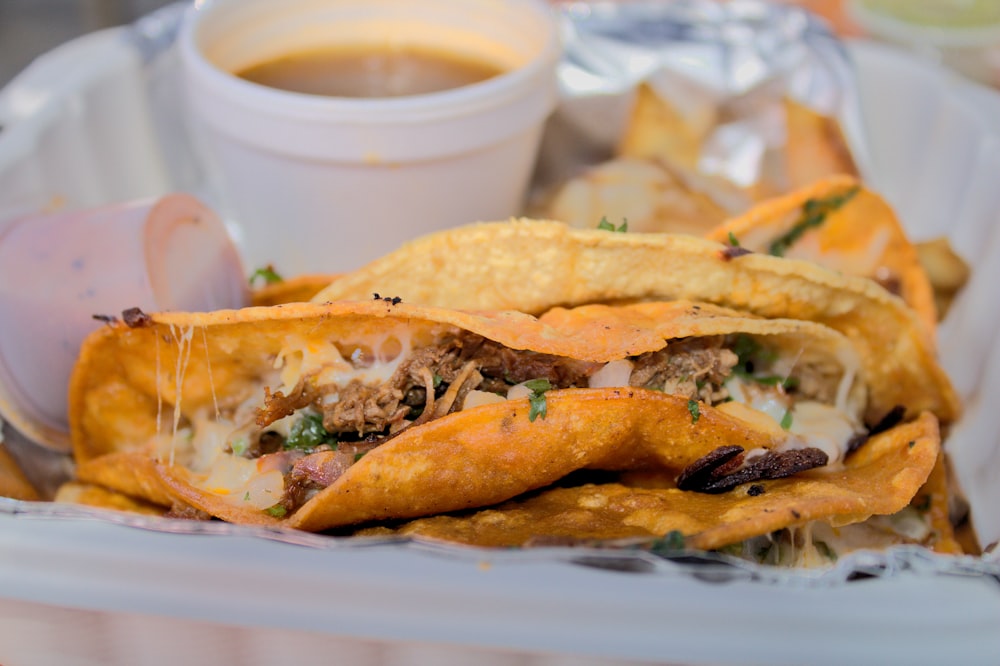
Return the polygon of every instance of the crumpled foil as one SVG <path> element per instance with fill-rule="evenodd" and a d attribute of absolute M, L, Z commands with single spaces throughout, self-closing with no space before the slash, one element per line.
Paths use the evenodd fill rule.
<path fill-rule="evenodd" d="M 756 0 L 733 0 L 722 4 L 713 0 L 679 0 L 663 2 L 645 0 L 629 2 L 567 2 L 559 5 L 565 54 L 558 70 L 562 102 L 548 130 L 538 173 L 542 185 L 558 182 L 576 174 L 581 166 L 609 159 L 621 139 L 639 84 L 646 83 L 693 125 L 706 130 L 697 169 L 707 175 L 720 176 L 743 188 L 764 180 L 769 159 L 787 140 L 780 102 L 786 97 L 838 122 L 849 137 L 856 164 L 864 168 L 865 151 L 852 66 L 842 45 L 823 20 L 799 7 Z"/>

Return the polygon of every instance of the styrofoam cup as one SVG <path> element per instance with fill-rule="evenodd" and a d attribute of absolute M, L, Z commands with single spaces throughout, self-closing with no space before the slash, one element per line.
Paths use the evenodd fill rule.
<path fill-rule="evenodd" d="M 39 444 L 68 451 L 67 388 L 71 371 L 84 337 L 103 324 L 94 316 L 121 317 L 122 311 L 136 306 L 146 312 L 171 310 L 200 311 L 240 307 L 249 303 L 248 281 L 237 251 L 220 218 L 196 198 L 183 194 L 173 194 L 154 200 L 145 200 L 80 211 L 27 216 L 7 223 L 0 235 L 0 371 L 0 414 L 23 434 Z"/>
<path fill-rule="evenodd" d="M 556 66 L 559 54 L 556 20 L 549 6 L 533 0 L 215 0 L 195 4 L 184 19 L 179 44 L 193 130 L 220 212 L 235 224 L 234 233 L 250 268 L 271 264 L 281 273 L 338 272 L 358 267 L 408 239 L 435 230 L 481 220 L 502 219 L 520 212 L 546 119 L 557 102 Z M 373 44 L 435 48 L 500 64 L 505 73 L 485 81 L 436 93 L 386 98 L 344 98 L 294 93 L 248 82 L 233 73 L 283 54 L 323 47 Z"/>

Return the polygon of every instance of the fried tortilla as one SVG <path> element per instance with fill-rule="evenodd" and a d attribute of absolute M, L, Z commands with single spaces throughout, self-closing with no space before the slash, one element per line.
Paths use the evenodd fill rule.
<path fill-rule="evenodd" d="M 340 277 L 314 297 L 314 302 L 368 299 L 373 293 L 390 294 L 412 303 L 473 310 L 514 309 L 537 314 L 555 307 L 600 302 L 683 299 L 710 302 L 767 317 L 818 321 L 847 335 L 859 350 L 866 375 L 878 390 L 869 405 L 867 420 L 877 422 L 901 405 L 910 419 L 922 411 L 933 411 L 944 424 L 954 421 L 961 411 L 957 396 L 938 362 L 931 334 L 905 302 L 869 280 L 833 271 L 811 262 L 742 251 L 727 244 L 684 235 L 619 233 L 615 231 L 573 229 L 564 224 L 548 221 L 519 220 L 466 226 L 422 237 L 357 271 Z"/>
<path fill-rule="evenodd" d="M 934 292 L 915 245 L 910 241 L 888 203 L 852 177 L 840 176 L 822 180 L 788 195 L 762 203 L 743 215 L 730 220 L 705 235 L 710 239 L 761 253 L 811 261 L 845 274 L 864 277 L 875 281 L 892 293 L 899 296 L 918 313 L 928 331 L 934 332 L 937 319 Z"/>
<path fill-rule="evenodd" d="M 719 549 L 783 529 L 822 520 L 831 531 L 876 515 L 892 515 L 905 508 L 932 471 L 941 449 L 936 419 L 927 413 L 917 420 L 873 437 L 836 469 L 828 467 L 807 471 L 788 478 L 742 484 L 723 494 L 692 493 L 675 488 L 643 488 L 614 483 L 552 488 L 490 508 L 463 515 L 441 515 L 412 521 L 394 529 L 370 528 L 359 531 L 359 535 L 395 533 L 477 545 L 497 547 L 661 537 L 679 531 L 685 547 L 707 550 Z M 851 548 L 834 544 L 831 538 L 826 545 L 842 553 Z"/>
<path fill-rule="evenodd" d="M 837 468 L 869 431 L 863 419 L 878 389 L 867 381 L 850 340 L 833 330 L 811 322 L 757 318 L 713 305 L 681 302 L 555 309 L 538 319 L 518 312 L 472 313 L 406 304 L 388 296 L 359 303 L 301 304 L 199 314 L 133 314 L 90 335 L 71 378 L 70 419 L 74 449 L 83 479 L 159 504 L 181 503 L 229 521 L 320 530 L 378 520 L 395 520 L 490 505 L 548 485 L 577 470 L 657 469 L 683 476 L 692 491 L 720 493 L 749 480 L 789 476 L 814 467 Z"/>
<path fill-rule="evenodd" d="M 20 467 L 7 450 L 4 444 L 0 441 L 0 497 L 7 497 L 22 500 L 36 500 L 41 499 L 38 492 L 24 474 Z"/>
<path fill-rule="evenodd" d="M 562 221 L 576 228 L 593 229 L 602 224 L 626 225 L 630 232 L 666 232 L 702 235 L 723 223 L 731 212 L 693 185 L 692 180 L 656 161 L 631 158 L 617 158 L 588 169 L 579 176 L 561 184 L 529 210 L 532 217 Z M 738 210 L 744 210 L 749 204 L 738 196 Z"/>

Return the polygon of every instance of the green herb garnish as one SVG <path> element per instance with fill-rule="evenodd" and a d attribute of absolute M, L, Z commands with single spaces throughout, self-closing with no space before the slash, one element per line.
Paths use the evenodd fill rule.
<path fill-rule="evenodd" d="M 654 540 L 650 546 L 650 551 L 655 554 L 660 555 L 668 555 L 676 553 L 685 549 L 685 538 L 683 534 L 680 530 L 672 530 L 661 538 Z"/>
<path fill-rule="evenodd" d="M 443 380 L 443 377 L 435 373 L 432 379 L 432 384 L 435 389 L 439 387 Z"/>
<path fill-rule="evenodd" d="M 792 426 L 793 420 L 792 414 L 791 410 L 786 410 L 781 420 L 780 425 L 782 429 L 787 430 Z"/>
<path fill-rule="evenodd" d="M 529 421 L 532 422 L 539 416 L 544 420 L 547 415 L 547 405 L 545 393 L 553 388 L 549 380 L 543 378 L 541 379 L 535 379 L 524 382 L 524 386 L 530 390 L 529 401 L 530 406 L 529 413 Z"/>
<path fill-rule="evenodd" d="M 740 247 L 739 241 L 735 235 L 731 230 L 728 234 L 728 238 L 729 242 L 732 247 Z"/>
<path fill-rule="evenodd" d="M 250 495 L 249 491 L 247 491 L 244 496 L 243 499 L 243 501 L 250 501 L 251 498 Z"/>
<path fill-rule="evenodd" d="M 853 187 L 845 192 L 822 199 L 812 199 L 805 201 L 799 218 L 789 231 L 775 239 L 769 246 L 769 253 L 774 256 L 784 256 L 785 252 L 805 234 L 809 229 L 821 226 L 825 221 L 828 215 L 840 208 L 858 193 L 860 187 Z"/>
<path fill-rule="evenodd" d="M 265 513 L 273 517 L 278 518 L 282 518 L 287 515 L 287 510 L 282 504 L 277 504 L 265 509 Z"/>
<path fill-rule="evenodd" d="M 363 451 L 355 453 L 354 458 L 354 462 L 357 462 L 366 455 L 367 451 Z"/>
<path fill-rule="evenodd" d="M 311 451 L 320 446 L 325 444 L 336 448 L 337 441 L 335 436 L 324 429 L 322 421 L 322 416 L 317 414 L 306 414 L 292 425 L 289 435 L 284 444 L 285 449 L 297 449 L 307 451 Z"/>
<path fill-rule="evenodd" d="M 616 227 L 608 221 L 606 217 L 602 217 L 596 229 L 614 232 L 619 232 L 623 233 L 628 231 L 628 227 L 627 219 L 623 219 L 623 222 L 620 226 Z"/>
<path fill-rule="evenodd" d="M 243 456 L 249 447 L 249 442 L 246 436 L 239 436 L 232 440 L 229 445 L 232 453 L 237 456 Z"/>
<path fill-rule="evenodd" d="M 697 423 L 700 417 L 700 410 L 699 405 L 697 401 L 693 399 L 689 399 L 687 405 L 688 410 L 691 415 L 691 424 Z"/>
<path fill-rule="evenodd" d="M 276 272 L 272 265 L 268 265 L 258 269 L 250 276 L 249 281 L 252 288 L 259 278 L 261 280 L 266 284 L 273 284 L 282 282 L 284 279 L 281 275 Z"/>
<path fill-rule="evenodd" d="M 776 375 L 769 375 L 767 376 L 756 376 L 752 377 L 753 381 L 768 386 L 780 386 L 785 389 L 792 390 L 798 387 L 800 383 L 798 377 L 784 377 Z"/>

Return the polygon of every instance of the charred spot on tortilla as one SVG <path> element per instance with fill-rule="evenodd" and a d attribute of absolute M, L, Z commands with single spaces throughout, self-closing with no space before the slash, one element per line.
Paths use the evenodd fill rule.
<path fill-rule="evenodd" d="M 902 285 L 902 281 L 899 275 L 895 273 L 892 269 L 886 266 L 879 266 L 875 271 L 873 278 L 875 282 L 881 286 L 890 293 L 896 296 L 901 296 L 903 292 Z"/>
<path fill-rule="evenodd" d="M 683 470 L 676 480 L 677 487 L 682 490 L 696 490 L 711 481 L 714 471 L 745 453 L 743 447 L 733 445 L 719 447 L 696 461 Z"/>
<path fill-rule="evenodd" d="M 373 300 L 386 302 L 392 305 L 397 305 L 402 302 L 402 298 L 398 296 L 392 297 L 387 296 L 383 297 L 377 292 L 373 292 Z"/>
<path fill-rule="evenodd" d="M 719 253 L 720 257 L 723 261 L 729 261 L 735 258 L 753 253 L 751 250 L 737 245 L 731 245 L 723 248 Z"/>
<path fill-rule="evenodd" d="M 682 490 L 714 494 L 726 492 L 742 484 L 754 481 L 784 478 L 806 470 L 824 466 L 828 463 L 829 457 L 824 451 L 811 447 L 781 451 L 775 450 L 768 451 L 747 461 L 743 455 L 742 447 L 725 446 L 717 449 L 685 469 L 677 479 L 677 487 Z M 733 465 L 726 463 L 740 462 L 733 470 Z"/>
<path fill-rule="evenodd" d="M 869 428 L 869 435 L 875 435 L 890 429 L 902 422 L 906 412 L 906 408 L 901 405 L 896 405 L 887 413 L 874 425 Z"/>
<path fill-rule="evenodd" d="M 747 495 L 754 497 L 762 495 L 767 491 L 764 486 L 760 484 L 753 484 L 748 487 L 747 491 Z"/>
<path fill-rule="evenodd" d="M 859 432 L 852 436 L 848 441 L 845 453 L 845 458 L 856 451 L 867 442 L 871 435 L 869 432 Z"/>
<path fill-rule="evenodd" d="M 122 311 L 122 318 L 125 324 L 130 328 L 140 328 L 152 325 L 153 321 L 150 316 L 137 307 L 133 307 Z"/>

